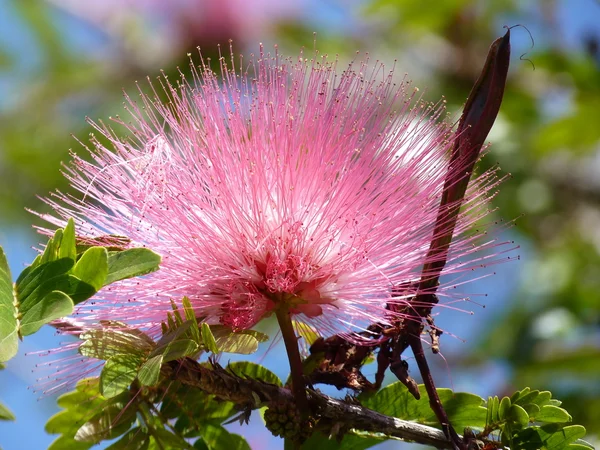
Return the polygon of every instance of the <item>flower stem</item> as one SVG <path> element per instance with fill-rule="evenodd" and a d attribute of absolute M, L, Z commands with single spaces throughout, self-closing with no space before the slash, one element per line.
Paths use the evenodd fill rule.
<path fill-rule="evenodd" d="M 295 333 L 291 319 L 290 311 L 288 306 L 282 305 L 276 309 L 276 315 L 285 345 L 290 365 L 292 385 L 292 392 L 296 401 L 298 409 L 303 417 L 308 416 L 308 400 L 306 394 L 302 362 L 298 346 L 298 339 Z"/>

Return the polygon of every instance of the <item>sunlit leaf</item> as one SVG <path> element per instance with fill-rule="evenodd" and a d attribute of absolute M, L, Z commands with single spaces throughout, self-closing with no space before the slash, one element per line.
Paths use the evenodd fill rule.
<path fill-rule="evenodd" d="M 101 247 L 91 247 L 84 252 L 73 268 L 72 274 L 84 282 L 92 286 L 97 291 L 104 285 L 108 272 L 108 254 L 105 248 Z"/>
<path fill-rule="evenodd" d="M 79 346 L 79 352 L 85 356 L 98 359 L 107 360 L 115 355 L 124 354 L 131 354 L 144 355 L 149 353 L 154 347 L 154 341 L 145 334 L 139 330 L 131 328 L 125 328 L 125 325 L 116 325 L 110 326 L 105 323 L 103 328 L 94 330 L 89 330 L 80 335 L 80 339 L 85 340 L 85 342 Z"/>
<path fill-rule="evenodd" d="M 244 376 L 251 379 L 260 380 L 282 387 L 283 386 L 282 382 L 277 375 L 276 375 L 268 369 L 258 364 L 250 362 L 241 361 L 239 362 L 235 362 L 229 363 L 227 367 L 230 371 L 238 376 Z"/>
<path fill-rule="evenodd" d="M 228 419 L 238 411 L 237 406 L 232 402 L 220 400 L 200 390 L 189 389 L 188 386 L 179 384 L 176 382 L 169 386 L 168 394 L 163 401 L 161 407 L 161 415 L 170 419 L 178 417 L 178 424 L 182 425 L 178 428 L 183 432 L 187 431 L 186 427 L 189 426 L 198 429 L 198 423 L 207 422 L 219 424 Z M 180 423 L 181 420 L 186 423 Z"/>
<path fill-rule="evenodd" d="M 268 336 L 262 333 L 252 330 L 244 330 L 237 332 L 233 332 L 230 328 L 220 325 L 212 325 L 210 328 L 215 339 L 217 346 L 221 352 L 247 354 L 251 354 L 257 351 L 259 342 L 263 342 L 268 340 Z"/>
<path fill-rule="evenodd" d="M 508 418 L 518 425 L 518 427 L 523 428 L 527 426 L 529 422 L 529 416 L 527 412 L 526 412 L 524 408 L 516 404 L 512 404 L 509 409 L 508 414 Z"/>
<path fill-rule="evenodd" d="M 523 430 L 514 437 L 513 441 L 517 448 L 524 450 L 537 450 L 541 448 L 549 450 L 554 450 L 571 449 L 570 444 L 574 444 L 583 445 L 582 441 L 576 442 L 586 435 L 586 431 L 583 426 L 577 425 L 564 426 L 557 424 L 549 424 L 538 427 L 530 427 Z"/>
<path fill-rule="evenodd" d="M 13 293 L 13 288 L 11 275 L 7 260 L 2 247 L 0 247 L 0 361 L 7 361 L 13 357 L 18 351 L 18 331 L 16 302 Z"/>
<path fill-rule="evenodd" d="M 385 436 L 374 436 L 366 434 L 360 435 L 350 432 L 345 434 L 339 443 L 335 437 L 328 436 L 320 432 L 315 432 L 302 445 L 301 450 L 365 450 L 387 440 Z M 284 446 L 284 450 L 294 450 L 296 444 L 286 439 Z"/>
<path fill-rule="evenodd" d="M 119 394 L 128 389 L 137 376 L 138 368 L 141 362 L 139 358 L 134 355 L 115 355 L 106 361 L 100 376 L 100 389 L 103 396 L 107 398 L 111 398 Z"/>
<path fill-rule="evenodd" d="M 163 361 L 163 356 L 164 355 L 160 354 L 151 358 L 142 365 L 139 371 L 138 375 L 138 379 L 141 384 L 147 386 L 153 386 L 157 384 L 159 380 L 160 376 L 160 371 Z"/>
<path fill-rule="evenodd" d="M 135 248 L 109 254 L 108 261 L 108 274 L 104 282 L 105 286 L 117 281 L 147 274 L 158 270 L 161 260 L 161 256 L 146 248 Z"/>
<path fill-rule="evenodd" d="M 96 444 L 87 442 L 82 442 L 76 441 L 72 438 L 74 437 L 62 435 L 52 442 L 48 449 L 49 450 L 86 450 L 90 448 Z"/>
<path fill-rule="evenodd" d="M 113 405 L 104 408 L 78 429 L 74 437 L 76 441 L 96 443 L 106 439 L 110 439 L 119 436 L 127 431 L 131 426 L 136 416 L 135 408 L 125 408 L 124 410 L 120 407 Z"/>
<path fill-rule="evenodd" d="M 201 433 L 202 439 L 208 446 L 212 450 L 224 449 L 231 450 L 251 450 L 250 446 L 244 438 L 237 434 L 231 433 L 223 427 L 219 425 L 206 424 L 202 426 Z"/>
<path fill-rule="evenodd" d="M 500 420 L 504 420 L 508 416 L 508 412 L 510 408 L 511 404 L 510 398 L 506 397 L 503 397 L 500 402 L 499 410 L 498 412 L 499 418 Z"/>
<path fill-rule="evenodd" d="M 48 279 L 40 280 L 40 284 L 25 298 L 17 291 L 17 295 L 20 303 L 19 310 L 23 315 L 30 309 L 44 298 L 48 294 L 53 291 L 60 291 L 69 296 L 75 304 L 79 303 L 91 297 L 96 293 L 96 289 L 91 285 L 70 274 L 63 274 Z"/>
<path fill-rule="evenodd" d="M 195 341 L 188 339 L 183 339 L 181 340 L 176 340 L 159 346 L 149 355 L 153 357 L 160 354 L 163 358 L 163 362 L 166 362 L 178 359 L 195 354 L 198 350 L 198 346 Z"/>
<path fill-rule="evenodd" d="M 106 400 L 99 392 L 99 382 L 97 378 L 90 378 L 79 381 L 74 391 L 61 395 L 57 400 L 58 405 L 64 409 L 52 417 L 47 423 L 45 428 L 47 432 L 53 434 L 57 433 L 62 434 L 51 444 L 50 449 L 55 450 L 69 449 L 78 450 L 90 448 L 93 444 L 88 442 L 78 442 L 73 439 L 78 430 L 96 414 L 104 408 L 106 404 Z"/>
<path fill-rule="evenodd" d="M 218 353 L 219 349 L 215 340 L 215 338 L 212 333 L 209 325 L 205 323 L 202 323 L 201 328 L 202 341 L 207 350 L 213 353 Z"/>
<path fill-rule="evenodd" d="M 58 250 L 58 258 L 67 258 L 72 260 L 76 260 L 77 256 L 76 248 L 75 227 L 74 221 L 72 218 L 68 220 L 67 224 L 63 230 L 62 237 Z"/>
<path fill-rule="evenodd" d="M 559 407 L 551 405 L 545 405 L 541 407 L 541 408 L 539 413 L 534 416 L 535 422 L 558 423 L 563 423 L 570 422 L 572 419 L 569 413 L 563 409 Z"/>
<path fill-rule="evenodd" d="M 293 321 L 293 324 L 296 332 L 300 337 L 304 339 L 305 343 L 309 346 L 313 344 L 320 336 L 315 328 L 303 322 Z"/>
<path fill-rule="evenodd" d="M 363 406 L 373 409 L 381 413 L 402 419 L 415 421 L 419 423 L 435 427 L 440 427 L 439 422 L 429 405 L 428 398 L 424 385 L 419 385 L 421 400 L 416 400 L 402 383 L 396 382 L 382 389 L 374 395 L 362 400 Z M 482 398 L 468 393 L 454 393 L 451 389 L 439 388 L 437 392 L 453 426 L 459 429 L 467 427 L 476 427 L 483 428 L 486 424 L 487 409 L 482 406 L 484 402 Z"/>
<path fill-rule="evenodd" d="M 192 449 L 193 447 L 181 437 L 176 435 L 171 432 L 166 430 L 163 428 L 157 428 L 152 431 L 152 436 L 161 444 L 161 448 L 176 449 Z"/>
<path fill-rule="evenodd" d="M 192 305 L 188 297 L 183 296 L 182 302 L 186 319 L 186 322 L 190 323 L 190 327 L 189 329 L 192 336 L 196 343 L 201 344 L 201 336 L 199 328 L 197 319 Z"/>
<path fill-rule="evenodd" d="M 106 448 L 106 450 L 144 450 L 148 449 L 150 441 L 149 436 L 146 432 L 139 427 L 135 427 L 130 430 L 126 433 L 117 441 L 111 445 Z"/>
<path fill-rule="evenodd" d="M 40 301 L 35 303 L 32 307 L 28 309 L 22 317 L 19 330 L 21 335 L 26 336 L 34 333 L 39 330 L 42 326 L 56 319 L 70 315 L 73 311 L 74 305 L 70 297 L 61 291 L 52 291 L 43 297 Z"/>
<path fill-rule="evenodd" d="M 14 415 L 6 406 L 1 403 L 0 404 L 0 420 L 8 421 L 12 421 L 16 420 Z"/>
<path fill-rule="evenodd" d="M 71 270 L 75 263 L 74 259 L 68 258 L 63 258 L 35 267 L 30 266 L 23 271 L 17 280 L 15 289 L 20 302 L 23 303 L 30 295 L 34 290 L 38 288 L 41 283 L 67 273 Z"/>

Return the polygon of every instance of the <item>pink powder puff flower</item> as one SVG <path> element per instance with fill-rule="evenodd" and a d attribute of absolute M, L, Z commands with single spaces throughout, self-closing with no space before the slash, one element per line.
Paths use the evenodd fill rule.
<path fill-rule="evenodd" d="M 283 301 L 299 321 L 312 324 L 323 335 L 361 330 L 371 322 L 381 322 L 398 308 L 385 308 L 389 304 L 406 305 L 407 299 L 392 292 L 394 288 L 418 280 L 431 239 L 447 169 L 448 154 L 455 140 L 451 125 L 441 120 L 443 105 L 426 105 L 407 81 L 394 82 L 394 73 L 380 64 L 352 63 L 342 72 L 324 57 L 286 59 L 264 53 L 261 45 L 260 54 L 247 64 L 221 61 L 220 77 L 204 63 L 192 68 L 193 80 L 182 77 L 174 86 L 164 77 L 160 83 L 165 93 L 141 94 L 141 104 L 124 95 L 131 122 L 116 117 L 112 120 L 129 131 L 129 137 L 121 139 L 111 127 L 91 122 L 103 138 L 92 137 L 91 164 L 76 156 L 66 175 L 82 197 L 59 193 L 47 201 L 56 213 L 42 217 L 58 227 L 74 216 L 80 237 L 94 237 L 111 234 L 129 237 L 132 246 L 145 246 L 163 255 L 162 269 L 144 278 L 119 282 L 76 309 L 77 323 L 93 327 L 101 320 L 118 320 L 156 332 L 171 308 L 170 299 L 189 297 L 199 317 L 237 329 L 250 329 Z M 445 274 L 455 273 L 454 281 L 444 282 L 437 291 L 444 304 L 459 299 L 449 289 L 467 280 L 466 275 L 495 256 L 478 252 L 501 245 L 494 240 L 480 242 L 480 233 L 466 233 L 485 214 L 488 194 L 498 182 L 492 170 L 475 179 L 468 191 Z"/>

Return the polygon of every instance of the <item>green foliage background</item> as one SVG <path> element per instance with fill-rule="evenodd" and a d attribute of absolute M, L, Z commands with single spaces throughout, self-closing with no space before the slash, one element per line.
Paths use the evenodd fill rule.
<path fill-rule="evenodd" d="M 600 18 L 600 2 L 589 1 L 442 0 L 429 7 L 412 0 L 381 0 L 354 2 L 299 3 L 294 13 L 272 21 L 256 36 L 225 27 L 220 34 L 207 36 L 181 22 L 181 37 L 165 52 L 149 57 L 149 44 L 132 31 L 141 28 L 151 37 L 155 31 L 139 17 L 123 30 L 96 26 L 41 0 L 3 0 L 21 34 L 14 39 L 27 39 L 27 47 L 5 39 L 0 44 L 0 74 L 4 97 L 0 101 L 0 225 L 6 237 L 14 227 L 27 227 L 35 219 L 22 208 L 44 209 L 37 197 L 55 189 L 69 189 L 60 173 L 60 161 L 68 161 L 68 148 L 80 149 L 69 133 L 84 139 L 90 130 L 83 120 L 85 115 L 95 118 L 120 113 L 121 87 L 133 92 L 135 80 L 188 65 L 186 53 L 201 43 L 205 56 L 214 51 L 217 40 L 223 44 L 234 35 L 236 51 L 256 50 L 256 42 L 278 43 L 285 55 L 296 55 L 300 45 L 313 49 L 313 31 L 317 32 L 317 46 L 322 53 L 339 54 L 342 61 L 352 58 L 355 50 L 369 51 L 373 58 L 396 62 L 399 72 L 408 72 L 416 85 L 427 88 L 426 97 L 433 100 L 444 94 L 450 111 L 457 114 L 470 89 L 492 40 L 503 33 L 502 26 L 522 23 L 530 29 L 537 44 L 532 48 L 527 31 L 514 29 L 512 67 L 501 113 L 490 138 L 493 144 L 483 166 L 497 163 L 513 177 L 503 185 L 494 201 L 504 219 L 519 218 L 510 237 L 523 246 L 518 279 L 509 279 L 511 294 L 482 333 L 470 341 L 469 352 L 445 354 L 454 367 L 482 374 L 492 364 L 503 364 L 505 377 L 502 384 L 507 396 L 522 386 L 551 390 L 573 416 L 573 422 L 586 426 L 589 436 L 600 435 L 600 153 L 600 20 L 587 26 L 584 16 L 579 22 L 568 22 L 563 16 L 573 13 Z M 524 52 L 535 66 L 517 56 Z M 169 42 L 169 34 L 157 38 Z"/>

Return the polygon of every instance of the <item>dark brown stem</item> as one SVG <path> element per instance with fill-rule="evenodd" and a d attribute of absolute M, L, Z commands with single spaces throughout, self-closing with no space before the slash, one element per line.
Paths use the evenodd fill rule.
<path fill-rule="evenodd" d="M 408 340 L 423 379 L 424 384 L 429 397 L 430 406 L 438 419 L 447 438 L 452 441 L 454 450 L 461 450 L 466 448 L 458 435 L 450 423 L 448 416 L 443 407 L 435 386 L 431 372 L 427 362 L 420 337 L 417 335 L 409 335 Z"/>
<path fill-rule="evenodd" d="M 286 349 L 290 365 L 290 371 L 292 383 L 292 391 L 296 400 L 296 404 L 299 409 L 302 416 L 307 417 L 309 412 L 308 407 L 308 403 L 306 393 L 306 386 L 303 374 L 303 367 L 298 345 L 298 338 L 295 333 L 290 314 L 289 307 L 281 305 L 276 310 L 276 315 Z"/>
<path fill-rule="evenodd" d="M 295 398 L 288 389 L 272 384 L 246 377 L 241 378 L 217 365 L 209 367 L 189 358 L 172 361 L 163 366 L 163 375 L 176 380 L 187 386 L 214 395 L 222 400 L 234 402 L 243 408 L 256 409 L 274 402 L 295 402 Z M 340 423 L 345 430 L 352 429 L 384 434 L 383 435 L 396 437 L 441 449 L 450 449 L 455 448 L 442 431 L 428 426 L 387 416 L 364 407 L 327 396 L 316 391 L 309 391 L 307 400 L 312 411 L 318 411 L 319 423 L 321 428 L 328 425 L 330 430 L 340 429 Z"/>

